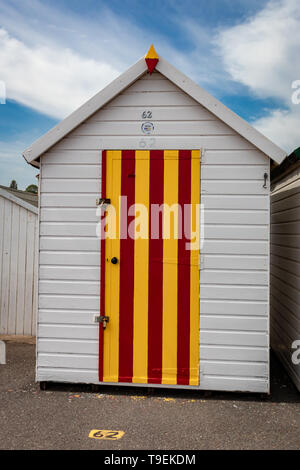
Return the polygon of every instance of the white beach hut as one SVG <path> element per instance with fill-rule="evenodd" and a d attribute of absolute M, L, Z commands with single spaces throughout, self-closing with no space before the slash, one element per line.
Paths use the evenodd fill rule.
<path fill-rule="evenodd" d="M 271 326 L 271 346 L 278 355 L 296 386 L 300 392 L 300 148 L 298 148 L 278 166 L 273 169 L 271 173 L 272 190 L 271 195 Z"/>
<path fill-rule="evenodd" d="M 23 152 L 29 164 L 40 168 L 38 325 L 37 336 L 37 380 L 43 382 L 70 382 L 188 388 L 269 393 L 269 331 L 270 161 L 280 164 L 286 153 L 161 57 L 151 48 L 149 53 L 104 89 Z M 182 237 L 158 235 L 151 238 L 154 217 L 150 209 L 164 203 L 182 208 L 189 206 L 192 211 L 183 214 L 188 226 Z M 107 212 L 121 214 L 121 227 L 117 229 L 116 238 L 100 240 L 96 233 L 99 216 L 96 212 L 96 200 Z M 125 195 L 129 209 L 134 202 L 148 209 L 146 236 L 120 236 L 134 222 L 133 212 L 127 214 L 119 199 Z M 195 207 L 201 202 L 204 214 L 201 225 L 204 242 L 189 252 L 187 245 L 192 226 L 198 230 Z M 163 210 L 162 225 L 164 234 L 165 214 Z"/>
<path fill-rule="evenodd" d="M 23 191 L 14 190 L 0 185 L 0 335 L 25 335 L 34 336 L 36 331 L 37 265 L 38 239 L 37 235 L 38 219 L 38 199 L 37 195 Z"/>

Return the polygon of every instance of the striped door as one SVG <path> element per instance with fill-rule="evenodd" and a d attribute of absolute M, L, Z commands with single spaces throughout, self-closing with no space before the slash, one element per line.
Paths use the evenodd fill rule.
<path fill-rule="evenodd" d="M 102 196 L 111 199 L 103 224 L 107 236 L 101 240 L 101 314 L 110 317 L 105 330 L 100 323 L 99 354 L 99 381 L 148 384 L 199 385 L 199 244 L 193 232 L 199 232 L 200 178 L 200 151 L 170 150 L 136 151 L 132 150 L 120 151 L 115 150 L 102 152 Z M 192 242 L 192 249 L 187 247 Z"/>

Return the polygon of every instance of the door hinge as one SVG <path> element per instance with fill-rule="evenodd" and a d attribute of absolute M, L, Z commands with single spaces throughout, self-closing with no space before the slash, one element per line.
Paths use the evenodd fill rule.
<path fill-rule="evenodd" d="M 204 267 L 204 255 L 199 255 L 199 270 L 203 269 Z"/>
<path fill-rule="evenodd" d="M 110 204 L 111 202 L 112 201 L 108 198 L 97 198 L 96 201 L 96 205 L 101 207 L 101 208 Z"/>
<path fill-rule="evenodd" d="M 110 317 L 101 315 L 99 316 L 94 316 L 94 322 L 97 323 L 101 323 L 103 324 L 103 328 L 105 329 L 108 322 L 109 322 L 109 318 Z"/>

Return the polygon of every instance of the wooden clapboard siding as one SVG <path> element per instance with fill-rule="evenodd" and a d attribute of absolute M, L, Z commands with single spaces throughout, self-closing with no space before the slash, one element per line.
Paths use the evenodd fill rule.
<path fill-rule="evenodd" d="M 36 331 L 36 311 L 37 255 L 37 221 L 38 217 L 36 211 L 28 209 L 5 197 L 0 194 L 0 334 L 10 335 L 35 335 Z"/>
<path fill-rule="evenodd" d="M 295 341 L 300 341 L 300 245 L 299 241 L 300 225 L 300 178 L 299 169 L 280 180 L 275 184 L 271 197 L 271 297 L 270 301 L 271 313 L 271 345 L 285 366 L 296 386 L 300 391 L 300 366 L 292 362 L 292 355 L 296 350 L 292 346 Z"/>
<path fill-rule="evenodd" d="M 38 357 L 37 380 L 59 380 L 77 382 L 98 382 L 98 325 L 93 322 L 94 315 L 98 313 L 100 301 L 95 281 L 99 282 L 100 270 L 100 242 L 95 236 L 97 219 L 95 201 L 101 190 L 101 149 L 202 149 L 202 164 L 201 201 L 205 207 L 205 240 L 201 257 L 200 281 L 201 285 L 200 306 L 200 388 L 206 389 L 266 392 L 269 386 L 268 371 L 269 355 L 268 301 L 269 283 L 269 188 L 263 189 L 263 174 L 269 171 L 269 158 L 159 74 L 155 73 L 152 78 L 146 75 L 97 112 L 41 157 L 40 272 Z M 141 133 L 142 112 L 151 109 L 155 128 L 153 136 L 146 136 Z"/>

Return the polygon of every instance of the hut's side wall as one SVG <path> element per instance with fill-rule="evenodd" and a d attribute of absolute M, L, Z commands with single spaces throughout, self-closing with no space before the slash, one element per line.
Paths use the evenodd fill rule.
<path fill-rule="evenodd" d="M 202 202 L 205 206 L 205 237 L 200 274 L 201 283 L 200 389 L 253 391 L 264 392 L 268 391 L 269 347 L 269 189 L 263 189 L 265 171 L 269 174 L 269 159 L 252 145 L 202 107 L 160 74 L 155 72 L 151 77 L 144 76 L 52 148 L 41 160 L 41 204 L 38 357 L 37 379 L 97 383 L 98 355 L 98 326 L 93 323 L 93 316 L 99 312 L 100 244 L 95 235 L 96 211 L 95 202 L 100 193 L 101 149 L 141 149 L 145 148 L 170 149 L 203 149 L 201 193 Z M 144 136 L 141 131 L 142 113 L 151 110 L 155 128 L 153 136 Z"/>
<path fill-rule="evenodd" d="M 300 168 L 298 171 L 276 185 L 271 196 L 271 312 L 271 345 L 282 361 L 298 389 L 300 391 L 300 371 L 299 358 L 300 336 L 300 232 L 299 224 L 300 216 Z"/>
<path fill-rule="evenodd" d="M 0 334 L 5 335 L 35 335 L 36 331 L 36 298 L 37 276 L 37 224 L 38 216 L 34 213 L 7 199 L 7 198 L 0 196 Z"/>

